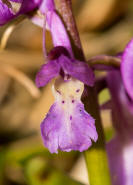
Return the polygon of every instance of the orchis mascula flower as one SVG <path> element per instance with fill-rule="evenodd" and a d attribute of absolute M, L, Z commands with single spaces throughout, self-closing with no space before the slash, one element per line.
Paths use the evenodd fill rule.
<path fill-rule="evenodd" d="M 94 119 L 84 110 L 84 106 L 80 100 L 84 89 L 84 84 L 92 86 L 94 81 L 94 76 L 92 70 L 85 63 L 72 58 L 70 56 L 66 49 L 62 47 L 55 47 L 53 51 L 52 50 L 48 57 L 53 59 L 49 59 L 48 63 L 43 65 L 38 73 L 36 77 L 36 83 L 38 87 L 44 86 L 53 78 L 57 77 L 53 86 L 53 92 L 55 99 L 55 103 L 51 107 L 46 117 L 41 124 L 41 132 L 45 146 L 49 149 L 51 153 L 57 153 L 59 149 L 63 151 L 67 151 L 76 150 L 83 151 L 88 149 L 91 145 L 91 139 L 96 142 L 97 138 L 97 134 L 94 123 Z"/>
<path fill-rule="evenodd" d="M 107 78 L 107 81 L 109 89 L 111 93 L 112 99 L 112 113 L 113 123 L 116 130 L 116 135 L 114 139 L 110 141 L 107 145 L 107 150 L 109 158 L 109 161 L 111 172 L 112 177 L 113 185 L 132 185 L 133 183 L 133 98 L 132 94 L 133 90 L 133 39 L 128 45 L 125 50 L 122 57 L 121 68 L 121 75 L 119 70 L 114 71 L 110 72 Z"/>
<path fill-rule="evenodd" d="M 58 149 L 65 151 L 77 150 L 82 151 L 87 150 L 91 145 L 91 139 L 95 141 L 97 140 L 97 133 L 95 128 L 94 119 L 84 110 L 84 106 L 80 100 L 84 89 L 84 84 L 92 86 L 94 82 L 94 75 L 92 69 L 84 62 L 79 61 L 74 58 L 70 42 L 67 34 L 63 24 L 56 12 L 53 9 L 46 12 L 46 27 L 50 30 L 52 37 L 53 43 L 55 47 L 50 53 L 47 58 L 47 63 L 42 66 L 36 77 L 36 83 L 38 87 L 45 86 L 51 79 L 56 78 L 55 82 L 53 86 L 53 93 L 55 97 L 55 103 L 51 107 L 46 117 L 41 124 L 41 132 L 44 143 L 45 146 L 49 149 L 51 153 L 58 153 Z M 45 26 L 44 28 L 44 51 L 46 55 L 45 42 Z"/>

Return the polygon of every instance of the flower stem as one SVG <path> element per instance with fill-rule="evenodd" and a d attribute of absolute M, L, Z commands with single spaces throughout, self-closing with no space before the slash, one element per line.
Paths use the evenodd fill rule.
<path fill-rule="evenodd" d="M 85 159 L 88 171 L 90 185 L 102 185 L 106 184 L 107 185 L 111 185 L 110 172 L 109 174 L 108 162 L 105 147 L 105 139 L 103 130 L 100 117 L 99 108 L 97 101 L 97 97 L 96 93 L 95 88 L 86 87 L 87 92 L 87 96 L 83 98 L 83 101 L 85 105 L 85 108 L 95 119 L 96 128 L 98 133 L 98 141 L 95 143 L 93 143 L 92 147 L 88 150 L 84 152 Z"/>
<path fill-rule="evenodd" d="M 86 161 L 88 172 L 90 185 L 111 185 L 110 175 L 108 165 L 107 157 L 105 147 L 105 140 L 101 121 L 100 117 L 99 108 L 98 104 L 96 91 L 95 88 L 85 87 L 87 92 L 83 99 L 84 104 L 86 109 L 96 120 L 96 126 L 99 138 L 98 139 L 97 143 L 93 143 L 93 145 L 90 149 L 85 152 L 84 153 L 84 154 Z M 56 0 L 58 5 L 57 7 L 67 29 L 68 33 L 71 38 L 75 55 L 79 60 L 85 60 L 79 36 L 74 18 L 72 12 L 71 0 Z"/>
<path fill-rule="evenodd" d="M 95 66 L 98 65 L 103 65 L 113 67 L 117 69 L 121 67 L 120 66 L 121 58 L 116 56 L 102 55 L 98 55 L 100 56 L 95 56 L 91 58 L 87 61 L 88 64 L 95 69 Z"/>

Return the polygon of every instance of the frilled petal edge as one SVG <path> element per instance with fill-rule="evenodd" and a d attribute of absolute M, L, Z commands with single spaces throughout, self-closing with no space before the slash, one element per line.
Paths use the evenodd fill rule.
<path fill-rule="evenodd" d="M 58 149 L 64 151 L 68 152 L 72 150 L 77 150 L 81 152 L 88 149 L 91 145 L 92 144 L 91 139 L 95 141 L 96 143 L 97 138 L 98 138 L 94 122 L 95 122 L 93 118 L 84 110 L 84 105 L 80 102 L 75 102 L 71 113 L 69 116 L 68 110 L 63 110 L 62 107 L 58 101 L 51 106 L 49 112 L 44 120 L 41 124 L 41 134 L 43 139 L 44 145 L 48 148 L 51 153 L 58 153 Z"/>

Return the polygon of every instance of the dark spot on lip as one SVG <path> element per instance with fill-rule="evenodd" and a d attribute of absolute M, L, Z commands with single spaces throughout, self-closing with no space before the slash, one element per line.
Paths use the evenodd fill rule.
<path fill-rule="evenodd" d="M 65 102 L 63 99 L 62 103 L 64 104 Z"/>
<path fill-rule="evenodd" d="M 70 116 L 70 120 L 72 120 L 72 116 Z"/>
<path fill-rule="evenodd" d="M 73 103 L 76 101 L 72 100 L 72 104 Z"/>
<path fill-rule="evenodd" d="M 77 89 L 76 92 L 79 92 L 80 90 L 81 89 Z"/>

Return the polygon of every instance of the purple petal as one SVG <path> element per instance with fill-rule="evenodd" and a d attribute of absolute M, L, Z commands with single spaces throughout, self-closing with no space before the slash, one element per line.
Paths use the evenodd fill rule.
<path fill-rule="evenodd" d="M 39 8 L 39 10 L 40 10 L 42 14 L 44 14 L 48 11 L 53 11 L 55 9 L 55 5 L 53 0 L 42 0 L 42 2 Z"/>
<path fill-rule="evenodd" d="M 109 160 L 109 164 L 111 173 L 112 181 L 113 185 L 132 185 L 133 183 L 133 143 L 132 139 L 130 143 L 123 143 L 125 142 L 118 137 L 115 137 L 114 139 L 110 141 L 107 145 L 107 151 Z"/>
<path fill-rule="evenodd" d="M 12 11 L 6 4 L 1 1 L 3 0 L 0 0 L 0 25 L 6 24 L 6 23 L 14 17 L 14 15 Z"/>
<path fill-rule="evenodd" d="M 121 66 L 121 70 L 122 76 L 124 83 L 126 89 L 130 97 L 133 99 L 133 40 L 131 40 L 125 49 L 124 52 L 122 59 Z"/>
<path fill-rule="evenodd" d="M 120 138 L 116 137 L 108 143 L 106 147 L 107 148 L 107 152 L 109 160 L 109 165 L 111 174 L 112 182 L 113 185 L 130 185 L 126 183 L 125 174 L 126 176 L 126 171 L 127 169 L 123 166 L 125 165 L 124 162 L 124 157 L 123 152 L 124 154 L 123 146 L 123 142 L 118 139 Z M 133 166 L 132 162 L 131 165 Z M 129 158 L 128 160 L 130 160 Z"/>
<path fill-rule="evenodd" d="M 24 0 L 8 0 L 10 1 L 18 3 L 20 3 Z"/>
<path fill-rule="evenodd" d="M 44 120 L 41 124 L 41 132 L 44 143 L 45 146 L 49 149 L 51 153 L 58 153 L 58 149 L 69 152 L 69 151 L 74 150 L 78 150 L 81 152 L 88 149 L 91 145 L 92 144 L 91 139 L 95 141 L 97 140 L 97 134 L 94 123 L 94 119 L 86 112 L 85 112 L 83 104 L 79 101 L 80 102 L 75 102 L 72 107 L 72 111 L 73 112 L 69 111 L 70 107 L 66 110 L 62 108 L 62 105 L 58 102 L 54 103 L 51 107 L 49 111 L 49 112 Z"/>
<path fill-rule="evenodd" d="M 54 11 L 55 9 L 55 5 L 53 0 L 42 0 L 41 5 L 40 3 L 39 9 L 42 14 L 47 14 L 49 10 L 50 11 Z M 41 27 L 44 27 L 44 19 L 42 15 L 42 17 L 36 14 L 30 17 L 30 18 L 33 23 Z M 45 34 L 44 32 L 44 36 L 45 37 Z M 44 40 L 46 39 L 44 38 Z M 45 31 L 45 28 L 44 29 Z"/>
<path fill-rule="evenodd" d="M 41 0 L 23 0 L 22 3 L 20 10 L 18 13 L 18 15 L 27 13 L 33 10 L 38 7 L 39 7 L 39 6 L 41 2 Z"/>
<path fill-rule="evenodd" d="M 111 141 L 107 144 L 107 150 L 109 158 L 109 162 L 111 173 L 113 184 L 114 185 L 132 185 L 133 179 L 133 157 L 132 159 L 133 153 L 133 142 L 132 138 L 133 128 L 133 102 L 127 95 L 123 85 L 120 73 L 120 71 L 115 70 L 117 71 L 110 72 L 107 78 L 107 81 L 109 89 L 111 93 L 112 101 L 112 117 L 114 126 L 116 130 L 116 137 Z"/>
<path fill-rule="evenodd" d="M 130 139 L 128 138 L 132 137 L 133 129 L 133 102 L 128 96 L 125 90 L 124 85 L 123 85 L 121 76 L 120 71 L 115 70 L 115 71 L 110 72 L 107 78 L 107 83 L 111 94 L 112 100 L 112 113 L 113 123 L 115 128 L 117 132 L 117 134 L 121 135 L 122 139 Z"/>
<path fill-rule="evenodd" d="M 52 35 L 52 38 L 54 46 L 62 46 L 66 48 L 69 52 L 71 55 L 72 58 L 73 56 L 73 54 L 71 46 L 70 41 L 65 28 L 61 20 L 57 14 L 53 11 L 49 11 L 47 14 L 46 20 L 48 25 L 48 27 Z"/>
<path fill-rule="evenodd" d="M 62 56 L 61 55 L 59 59 L 60 63 L 60 64 L 64 70 L 66 72 L 73 77 L 81 81 L 85 84 L 91 86 L 93 86 L 94 82 L 94 74 L 91 68 L 84 62 L 79 61 L 77 60 L 71 59 L 63 55 Z"/>
<path fill-rule="evenodd" d="M 60 67 L 58 65 L 56 60 L 53 60 L 51 61 L 46 64 L 42 65 L 42 66 L 38 73 L 37 73 L 35 81 L 37 86 L 40 87 L 45 86 L 48 82 L 59 74 Z"/>

